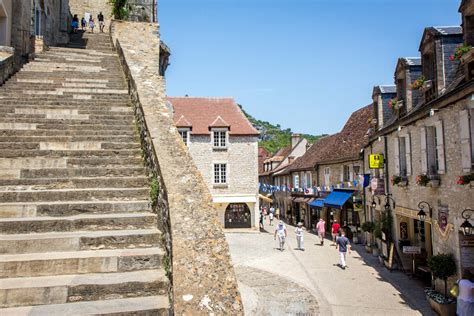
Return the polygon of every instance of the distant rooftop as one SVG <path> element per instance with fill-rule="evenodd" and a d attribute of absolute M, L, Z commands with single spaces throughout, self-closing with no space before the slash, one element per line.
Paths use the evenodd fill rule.
<path fill-rule="evenodd" d="M 421 58 L 419 57 L 404 57 L 402 58 L 408 65 L 413 66 L 421 66 Z"/>
<path fill-rule="evenodd" d="M 378 86 L 382 94 L 383 93 L 396 93 L 396 86 L 394 85 L 380 85 Z"/>
<path fill-rule="evenodd" d="M 433 26 L 433 29 L 440 33 L 442 35 L 451 35 L 462 34 L 462 28 L 459 26 Z"/>

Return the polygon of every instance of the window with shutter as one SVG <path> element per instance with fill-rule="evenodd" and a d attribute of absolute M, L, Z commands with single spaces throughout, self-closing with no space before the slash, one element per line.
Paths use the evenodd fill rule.
<path fill-rule="evenodd" d="M 399 171 L 400 176 L 405 176 L 407 175 L 407 171 L 406 152 L 406 144 L 405 137 L 400 137 L 398 141 L 399 145 Z"/>
<path fill-rule="evenodd" d="M 461 156 L 461 161 L 463 172 L 470 172 L 474 164 L 474 155 L 473 151 L 474 146 L 473 146 L 472 128 L 473 124 L 472 119 L 472 114 L 470 118 L 469 110 L 462 110 L 459 114 L 459 132 L 460 136 Z"/>
<path fill-rule="evenodd" d="M 410 134 L 406 134 L 408 135 L 404 138 L 405 142 L 405 147 L 406 165 L 406 175 L 409 176 L 412 174 L 411 161 L 411 143 Z"/>
<path fill-rule="evenodd" d="M 427 173 L 428 168 L 427 157 L 427 134 L 426 127 L 422 126 L 420 130 L 420 136 L 421 136 L 420 140 L 421 160 L 421 165 L 422 173 Z"/>
<path fill-rule="evenodd" d="M 446 171 L 445 155 L 444 146 L 444 138 L 443 125 L 442 121 L 437 121 L 435 124 L 435 128 L 436 150 L 436 156 L 437 164 L 436 162 L 437 172 L 440 174 L 444 174 Z"/>
<path fill-rule="evenodd" d="M 394 144 L 393 142 L 394 148 L 394 175 L 400 175 L 400 164 L 399 145 L 399 141 L 398 137 L 394 137 Z"/>

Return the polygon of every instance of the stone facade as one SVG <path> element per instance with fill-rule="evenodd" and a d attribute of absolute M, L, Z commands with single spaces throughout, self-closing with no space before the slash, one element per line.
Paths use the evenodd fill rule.
<path fill-rule="evenodd" d="M 112 12 L 111 7 L 108 0 L 69 0 L 70 11 L 72 15 L 77 14 L 80 20 L 88 12 L 95 20 L 100 11 L 102 12 L 106 20 L 106 25 L 109 19 L 110 22 L 112 16 Z M 108 26 L 104 29 L 108 31 Z"/>
<path fill-rule="evenodd" d="M 170 225 L 172 240 L 172 265 L 173 303 L 174 313 L 179 315 L 204 314 L 212 313 L 241 315 L 243 313 L 241 300 L 234 271 L 232 266 L 228 247 L 208 188 L 184 144 L 180 139 L 165 98 L 163 77 L 159 73 L 158 67 L 160 44 L 157 25 L 147 23 L 113 22 L 111 35 L 119 53 L 130 86 L 130 93 L 135 96 L 143 113 L 144 123 L 159 164 L 156 174 L 160 176 L 161 197 L 169 207 Z"/>
<path fill-rule="evenodd" d="M 224 214 L 226 209 L 230 202 L 235 203 L 246 203 L 249 207 L 251 211 L 251 227 L 258 228 L 258 205 L 257 201 L 258 185 L 258 164 L 257 160 L 258 140 L 257 136 L 229 136 L 229 142 L 227 150 L 213 150 L 210 135 L 191 135 L 188 145 L 189 151 L 209 188 L 213 197 L 222 224 L 224 225 Z M 213 169 L 214 163 L 226 163 L 227 167 L 227 176 L 228 182 L 226 186 L 213 185 L 214 170 Z"/>

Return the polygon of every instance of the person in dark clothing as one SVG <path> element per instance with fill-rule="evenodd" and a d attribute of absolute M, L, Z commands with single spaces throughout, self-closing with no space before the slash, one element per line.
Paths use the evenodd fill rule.
<path fill-rule="evenodd" d="M 100 32 L 104 32 L 105 25 L 104 16 L 101 11 L 97 17 L 99 24 Z"/>

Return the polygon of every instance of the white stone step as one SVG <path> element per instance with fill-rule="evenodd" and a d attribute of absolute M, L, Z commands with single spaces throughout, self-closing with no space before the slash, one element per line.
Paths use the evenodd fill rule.
<path fill-rule="evenodd" d="M 167 315 L 165 310 L 169 308 L 169 301 L 168 296 L 163 295 L 161 296 L 153 296 L 112 300 L 96 301 L 83 302 L 60 304 L 33 306 L 0 309 L 1 316 L 24 316 L 22 315 L 37 316 L 64 315 L 94 315 L 115 314 L 122 313 L 122 315 L 133 315 L 134 312 L 149 311 L 149 315 Z"/>
<path fill-rule="evenodd" d="M 51 232 L 43 233 L 11 234 L 4 234 L 0 235 L 0 254 L 8 254 L 31 253 L 58 251 L 71 251 L 126 248 L 135 248 L 156 247 L 159 241 L 158 236 L 162 233 L 156 228 L 151 229 L 114 230 L 94 231 Z"/>
<path fill-rule="evenodd" d="M 161 262 L 164 252 L 162 248 L 156 247 L 151 248 L 123 249 L 90 250 L 82 251 L 56 252 L 33 253 L 23 254 L 0 255 L 0 278 L 27 277 L 59 275 L 74 274 L 101 273 L 122 272 L 155 269 L 161 268 Z"/>
<path fill-rule="evenodd" d="M 7 307 L 31 305 L 56 304 L 60 304 L 69 302 L 88 301 L 92 298 L 101 299 L 121 298 L 141 296 L 160 295 L 166 294 L 169 284 L 167 277 L 162 269 L 150 270 L 113 273 L 103 273 L 68 275 L 59 275 L 43 277 L 28 277 L 20 278 L 0 279 L 0 307 Z"/>

